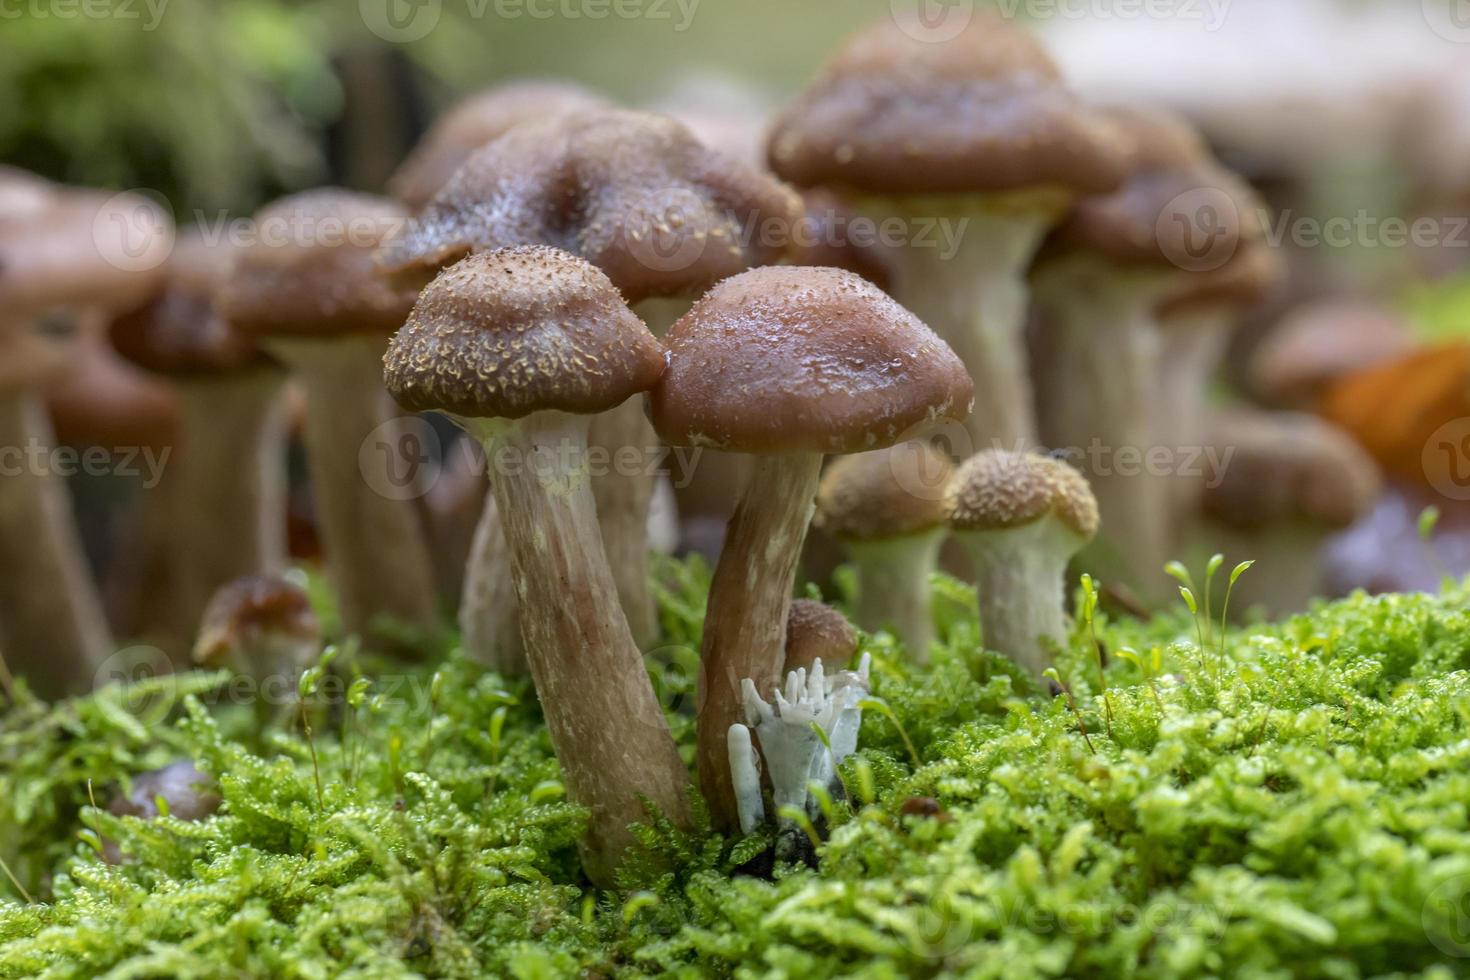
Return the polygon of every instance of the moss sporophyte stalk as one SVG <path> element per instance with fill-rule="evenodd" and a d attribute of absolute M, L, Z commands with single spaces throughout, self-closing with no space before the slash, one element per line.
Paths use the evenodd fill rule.
<path fill-rule="evenodd" d="M 1283 623 L 1208 635 L 1202 667 L 1195 620 L 1183 609 L 1148 622 L 1112 619 L 1097 609 L 1060 646 L 1055 668 L 1072 698 L 1050 697 L 1011 661 L 977 650 L 978 630 L 962 584 L 936 577 L 938 630 L 930 665 L 914 666 L 885 634 L 862 636 L 872 690 L 856 751 L 790 815 L 796 833 L 816 844 L 808 862 L 774 861 L 772 830 L 717 835 L 696 798 L 689 830 L 650 812 L 613 890 L 590 888 L 576 854 L 589 815 L 567 797 L 532 690 L 430 646 L 422 666 L 392 667 L 348 647 L 315 671 L 300 710 L 271 712 L 262 728 L 251 705 L 231 703 L 226 674 L 201 672 L 152 678 L 45 707 L 18 682 L 0 722 L 0 976 L 409 976 L 880 976 L 987 975 L 1459 976 L 1470 948 L 1459 913 L 1470 890 L 1470 593 L 1349 598 Z M 652 583 L 667 637 L 697 638 L 709 572 L 701 564 L 660 561 Z M 149 791 L 143 775 L 184 760 L 212 781 L 208 817 L 171 789 L 149 810 L 110 804 Z M 687 760 L 695 747 L 686 666 L 674 658 L 649 658 L 671 732 Z M 1107 731 L 1097 646 L 1120 652 L 1104 666 L 1113 724 Z"/>

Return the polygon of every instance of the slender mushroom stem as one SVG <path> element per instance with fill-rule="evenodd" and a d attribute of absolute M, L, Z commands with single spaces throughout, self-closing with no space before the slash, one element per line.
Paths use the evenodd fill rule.
<path fill-rule="evenodd" d="M 564 772 L 570 799 L 591 809 L 591 826 L 581 845 L 583 864 L 594 883 L 610 888 L 621 853 L 634 843 L 628 825 L 648 819 L 640 795 L 678 823 L 687 820 L 686 773 L 619 603 L 613 578 L 601 545 L 601 535 L 588 478 L 586 417 L 544 410 L 517 421 L 464 419 L 467 429 L 485 444 L 487 457 L 513 459 L 491 481 L 510 550 L 527 656 L 555 752 Z"/>
<path fill-rule="evenodd" d="M 1046 646 L 1065 647 L 1068 634 L 1066 614 L 1065 583 L 1067 559 L 1076 546 L 1068 548 L 1064 532 L 1050 519 L 1012 530 L 958 535 L 973 558 L 984 648 L 1006 654 L 1027 670 L 1034 678 L 1040 679 L 1052 661 L 1044 656 Z"/>
<path fill-rule="evenodd" d="M 5 470 L 0 476 L 0 590 L 0 644 L 15 672 L 24 676 L 41 697 L 58 698 L 90 690 L 96 670 L 113 648 L 101 601 L 91 579 L 73 520 L 66 485 L 32 458 L 32 447 L 51 448 L 52 442 L 44 407 L 29 391 L 0 396 L 0 451 Z"/>
<path fill-rule="evenodd" d="M 924 533 L 883 540 L 864 541 L 850 540 L 844 544 L 858 575 L 858 595 L 855 613 L 859 626 L 869 632 L 892 628 L 907 650 L 910 658 L 917 663 L 927 663 L 934 634 L 929 578 L 937 565 L 939 552 L 948 532 L 941 528 Z"/>
<path fill-rule="evenodd" d="M 780 678 L 784 657 L 785 631 L 801 548 L 811 519 L 822 462 L 821 454 L 795 453 L 786 456 L 758 456 L 729 527 L 709 593 L 703 644 L 698 725 L 698 765 L 701 789 L 719 826 L 737 826 L 738 810 L 729 767 L 727 738 L 730 726 L 743 721 L 742 680 L 749 678 L 760 692 L 770 691 Z"/>
<path fill-rule="evenodd" d="M 527 672 L 527 666 L 512 576 L 510 553 L 493 490 L 487 492 L 482 512 L 476 528 L 466 568 L 458 620 L 461 628 L 463 651 L 474 661 L 507 676 L 522 676 Z"/>
<path fill-rule="evenodd" d="M 173 628 L 180 652 L 186 655 L 205 608 L 217 589 L 244 576 L 278 573 L 286 563 L 285 519 L 286 499 L 285 447 L 286 423 L 282 373 L 262 369 L 237 376 L 179 383 L 181 448 L 177 456 L 174 495 L 178 504 L 170 537 L 171 573 L 176 584 Z"/>
<path fill-rule="evenodd" d="M 979 209 L 972 211 L 950 210 L 949 226 L 957 237 L 950 243 L 941 238 L 927 247 L 916 244 L 893 250 L 895 297 L 940 335 L 962 360 L 975 384 L 975 409 L 964 423 L 975 450 L 994 448 L 1021 450 L 1033 447 L 1037 439 L 1024 331 L 1027 309 L 1027 268 L 1055 214 L 1051 212 Z"/>
<path fill-rule="evenodd" d="M 1223 359 L 1237 311 L 1220 305 L 1169 316 L 1164 325 L 1159 369 L 1155 417 L 1158 444 L 1177 451 L 1202 449 L 1207 435 L 1211 380 Z M 1172 525 L 1170 538 L 1176 538 L 1182 521 L 1195 512 L 1203 480 L 1202 474 L 1174 473 L 1171 480 L 1170 491 Z"/>
<path fill-rule="evenodd" d="M 412 502 L 389 499 L 367 484 L 360 463 L 360 452 L 370 435 L 396 453 L 399 441 L 390 434 L 397 414 L 381 384 L 384 337 L 321 340 L 272 338 L 265 343 L 300 378 L 307 394 L 306 433 L 309 471 L 329 568 L 338 588 L 342 622 L 347 632 L 366 633 L 372 619 L 381 613 L 417 623 L 431 623 L 436 609 L 432 566 Z"/>

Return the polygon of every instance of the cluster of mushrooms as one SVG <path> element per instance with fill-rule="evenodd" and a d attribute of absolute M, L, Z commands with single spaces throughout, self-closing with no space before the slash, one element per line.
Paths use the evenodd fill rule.
<path fill-rule="evenodd" d="M 1066 87 L 1048 54 L 1015 22 L 979 14 L 959 37 L 936 44 L 898 17 L 860 31 L 766 130 L 764 160 L 747 127 L 629 110 L 567 83 L 511 82 L 462 102 L 429 132 L 381 197 L 327 188 L 284 197 L 257 214 L 248 243 L 181 232 L 166 262 L 127 273 L 96 257 L 105 222 L 85 194 L 11 171 L 0 179 L 0 445 L 53 440 L 41 399 L 48 378 L 103 347 L 114 363 L 96 369 L 144 405 L 162 389 L 174 459 L 127 546 L 149 623 L 109 618 L 83 558 L 62 485 L 39 474 L 0 482 L 0 645 L 11 667 L 48 695 L 75 692 L 115 648 L 110 629 L 147 635 L 180 663 L 224 664 L 256 677 L 298 671 L 320 651 L 321 629 L 303 593 L 286 580 L 290 493 L 283 449 L 296 433 L 305 447 L 313 520 L 345 633 L 383 637 L 383 623 L 436 624 L 449 580 L 466 654 L 496 670 L 533 678 L 570 797 L 592 813 L 581 854 L 590 879 L 608 885 L 649 804 L 677 823 L 688 819 L 688 776 L 642 658 L 659 640 L 648 552 L 667 536 L 669 489 L 651 466 L 609 466 L 624 451 L 640 462 L 669 446 L 698 450 L 701 474 L 676 502 L 681 518 L 725 522 L 706 613 L 698 707 L 697 782 L 720 828 L 752 830 L 767 818 L 805 809 L 855 745 L 870 668 L 841 614 L 793 596 L 810 527 L 841 545 L 858 572 L 857 624 L 891 631 L 918 662 L 934 643 L 929 577 L 943 563 L 976 583 L 985 643 L 1040 679 L 1068 634 L 1067 571 L 1074 561 L 1147 601 L 1162 596 L 1166 560 L 1226 529 L 1300 589 L 1318 580 L 1300 558 L 1373 501 L 1377 474 L 1350 442 L 1307 415 L 1216 414 L 1207 394 L 1234 321 L 1277 275 L 1250 189 L 1224 169 L 1183 119 L 1146 108 L 1089 105 Z M 465 432 L 488 473 L 454 481 L 462 501 L 391 492 L 370 476 L 380 450 L 413 443 L 408 413 L 440 413 Z M 1095 445 L 1144 455 L 1153 447 L 1226 447 L 1234 456 L 1221 481 L 1181 472 L 1134 472 L 1057 450 Z M 830 241 L 836 216 L 947 222 L 962 231 L 952 254 L 917 240 L 896 246 Z M 1200 265 L 1192 239 L 1200 199 L 1210 203 L 1227 251 Z"/>

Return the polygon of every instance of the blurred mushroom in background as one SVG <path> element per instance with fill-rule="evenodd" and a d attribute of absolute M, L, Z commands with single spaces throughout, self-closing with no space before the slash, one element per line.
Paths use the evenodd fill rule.
<path fill-rule="evenodd" d="M 1410 324 L 1401 316 L 1380 305 L 1363 300 L 1337 299 L 1308 304 L 1291 310 L 1266 336 L 1251 356 L 1248 380 L 1251 394 L 1270 407 L 1300 411 L 1316 411 L 1328 391 L 1340 380 L 1408 354 L 1416 344 Z"/>

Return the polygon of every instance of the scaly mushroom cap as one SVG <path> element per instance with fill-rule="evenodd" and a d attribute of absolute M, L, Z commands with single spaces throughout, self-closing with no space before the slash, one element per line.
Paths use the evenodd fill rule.
<path fill-rule="evenodd" d="M 212 778 L 187 761 L 179 761 L 159 769 L 132 777 L 130 793 L 117 795 L 109 805 L 109 812 L 118 816 L 132 816 L 150 820 L 161 815 L 158 800 L 162 798 L 170 816 L 184 821 L 200 821 L 215 813 L 221 802 Z"/>
<path fill-rule="evenodd" d="M 250 339 L 231 326 L 216 310 L 215 296 L 231 275 L 233 249 L 224 243 L 210 244 L 197 234 L 180 240 L 171 257 L 165 284 L 147 303 L 114 319 L 109 329 L 112 346 L 126 359 L 148 371 L 163 375 L 188 376 L 232 373 L 268 367 L 273 363 Z"/>
<path fill-rule="evenodd" d="M 941 44 L 922 39 L 923 29 L 891 17 L 862 30 L 829 62 L 818 79 L 777 119 L 769 143 L 771 166 L 778 175 L 800 186 L 824 185 L 880 194 L 1005 192 L 1036 188 L 1057 188 L 1084 193 L 1103 193 L 1116 187 L 1126 174 L 1128 143 L 1106 121 L 1065 88 L 1056 65 L 1029 33 L 998 15 L 977 11 L 961 35 Z"/>
<path fill-rule="evenodd" d="M 756 454 L 847 453 L 883 448 L 913 435 L 926 426 L 966 417 L 973 401 L 973 383 L 959 358 L 913 315 L 875 287 L 848 271 L 821 268 L 765 267 L 727 279 L 708 292 L 667 334 L 668 368 L 651 394 L 648 414 L 665 442 Z"/>
<path fill-rule="evenodd" d="M 1397 359 L 1415 348 L 1415 337 L 1406 321 L 1380 308 L 1359 302 L 1330 301 L 1302 307 L 1289 314 L 1254 352 L 1248 369 L 1254 391 L 1273 404 L 1304 408 L 1313 407 L 1330 384 L 1340 378 Z"/>
<path fill-rule="evenodd" d="M 1214 485 L 1206 485 L 1202 502 L 1203 511 L 1215 521 L 1241 530 L 1256 530 L 1292 521 L 1304 521 L 1329 529 L 1346 528 L 1371 509 L 1381 490 L 1381 475 L 1370 457 L 1343 432 L 1313 416 L 1293 413 L 1236 412 L 1216 419 L 1209 441 L 1227 462 Z"/>
<path fill-rule="evenodd" d="M 461 100 L 435 122 L 387 183 L 390 193 L 412 210 L 418 211 L 436 195 L 470 155 L 521 123 L 546 119 L 569 111 L 607 107 L 609 103 L 598 95 L 572 83 L 552 80 L 530 80 L 497 85 Z"/>
<path fill-rule="evenodd" d="M 372 254 L 385 240 L 401 232 L 408 213 L 396 202 L 328 187 L 281 198 L 255 215 L 256 239 L 239 251 L 233 272 L 218 296 L 219 311 L 238 330 L 250 337 L 290 336 L 324 337 L 348 334 L 387 334 L 400 327 L 413 303 L 413 294 L 394 290 L 377 276 Z"/>
<path fill-rule="evenodd" d="M 1180 117 L 1159 111 L 1112 107 L 1105 112 L 1133 146 L 1129 176 L 1116 191 L 1079 200 L 1066 219 L 1050 235 L 1043 249 L 1042 261 L 1080 252 L 1094 254 L 1114 264 L 1178 270 L 1182 259 L 1194 258 L 1202 244 L 1215 248 L 1218 242 L 1232 243 L 1236 254 L 1264 238 L 1259 199 L 1245 182 L 1222 168 L 1212 159 L 1193 128 Z M 1202 243 L 1197 240 L 1203 234 L 1209 237 Z"/>
<path fill-rule="evenodd" d="M 1100 522 L 1096 501 L 1086 478 L 1065 462 L 1044 456 L 993 449 L 978 453 L 957 469 L 944 503 L 951 528 L 957 532 L 984 532 L 1024 527 L 1051 515 L 1085 541 L 1095 536 Z"/>
<path fill-rule="evenodd" d="M 827 670 L 836 672 L 841 669 L 851 660 L 857 649 L 858 637 L 853 627 L 841 613 L 821 602 L 807 599 L 796 599 L 792 603 L 787 622 L 783 673 L 810 667 L 819 658 Z"/>
<path fill-rule="evenodd" d="M 624 303 L 609 278 L 585 260 L 545 246 L 522 246 L 471 255 L 438 276 L 422 293 L 406 325 L 393 337 L 385 357 L 385 383 L 400 405 L 414 411 L 439 410 L 470 418 L 518 418 L 546 409 L 587 415 L 602 412 L 651 387 L 665 368 L 658 342 Z"/>
<path fill-rule="evenodd" d="M 237 652 L 248 651 L 261 644 L 284 640 L 315 644 L 320 639 L 320 626 L 304 591 L 283 578 L 276 576 L 250 576 L 230 582 L 216 591 L 205 610 L 193 654 L 196 663 L 214 666 L 226 661 Z"/>
<path fill-rule="evenodd" d="M 769 175 L 733 161 L 701 145 L 685 126 L 671 119 L 646 113 L 610 111 L 568 113 L 547 121 L 518 127 L 474 154 L 409 227 L 407 235 L 384 249 L 378 259 L 391 278 L 414 285 L 468 253 L 527 244 L 551 245 L 585 259 L 605 272 L 630 303 L 653 296 L 693 296 L 721 278 L 783 258 L 785 242 L 760 232 L 770 222 L 787 232 L 801 215 L 799 196 Z"/>
<path fill-rule="evenodd" d="M 888 449 L 842 457 L 831 462 L 822 478 L 816 501 L 815 526 L 837 539 L 862 541 L 887 539 L 923 533 L 944 525 L 946 518 L 942 492 L 954 470 L 949 457 L 924 440 L 914 440 Z"/>

